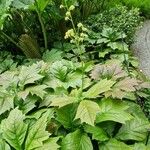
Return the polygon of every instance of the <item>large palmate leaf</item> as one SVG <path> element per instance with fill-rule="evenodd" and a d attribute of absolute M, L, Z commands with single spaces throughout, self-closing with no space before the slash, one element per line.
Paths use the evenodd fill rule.
<path fill-rule="evenodd" d="M 46 113 L 39 119 L 38 119 L 36 123 L 30 128 L 26 141 L 25 146 L 25 150 L 30 150 L 41 147 L 42 145 L 43 147 L 43 141 L 47 140 L 49 138 L 49 134 L 47 130 L 46 132 L 47 121 L 48 115 L 48 113 Z"/>
<path fill-rule="evenodd" d="M 10 86 L 16 87 L 18 82 L 18 78 L 16 76 L 16 72 L 11 71 L 8 71 L 4 72 L 4 73 L 0 75 L 0 85 L 4 87 L 5 89 L 9 87 Z"/>
<path fill-rule="evenodd" d="M 60 108 L 73 103 L 76 103 L 77 101 L 75 97 L 68 96 L 64 95 L 65 96 L 55 96 L 50 98 L 52 98 L 50 106 L 58 106 Z"/>
<path fill-rule="evenodd" d="M 130 107 L 125 103 L 124 102 L 110 99 L 103 99 L 99 104 L 99 106 L 101 109 L 100 113 L 97 115 L 96 122 L 99 123 L 105 121 L 113 121 L 125 124 L 126 121 L 131 119 L 132 117 L 126 110 Z"/>
<path fill-rule="evenodd" d="M 19 77 L 20 83 L 20 85 L 24 85 L 23 86 L 27 84 L 33 83 L 38 80 L 43 78 L 43 76 L 38 73 L 42 70 L 41 69 L 38 65 L 39 64 L 35 64 L 33 65 L 28 67 L 24 66 L 23 65 L 20 71 Z"/>
<path fill-rule="evenodd" d="M 57 144 L 57 142 L 59 139 L 59 137 L 53 137 L 55 138 L 50 138 L 44 142 L 42 147 L 37 148 L 36 150 L 57 150 L 61 147 Z"/>
<path fill-rule="evenodd" d="M 62 124 L 65 128 L 72 128 L 73 127 L 75 123 L 74 122 L 74 116 L 75 118 L 77 108 L 75 104 L 70 104 L 72 105 L 68 105 L 57 110 L 56 112 L 57 116 L 56 120 Z"/>
<path fill-rule="evenodd" d="M 121 99 L 125 97 L 129 92 L 132 93 L 130 92 L 135 92 L 136 90 L 137 85 L 138 87 L 138 83 L 136 79 L 127 77 L 123 79 L 115 84 L 111 90 L 105 93 L 106 98 L 107 97 L 112 96 L 113 98 L 117 98 Z"/>
<path fill-rule="evenodd" d="M 150 124 L 148 120 L 143 113 L 141 109 L 138 105 L 130 103 L 131 107 L 132 106 L 130 110 L 132 114 L 135 117 L 130 120 L 126 122 L 127 123 L 123 125 L 120 129 L 116 136 L 116 138 L 123 140 L 130 140 L 143 141 L 146 137 L 147 133 L 150 129 Z"/>
<path fill-rule="evenodd" d="M 99 64 L 95 66 L 91 73 L 92 80 L 93 79 L 99 80 L 98 79 L 106 77 L 109 78 L 116 79 L 114 80 L 124 77 L 128 76 L 127 75 L 127 73 L 122 69 L 121 64 L 118 60 L 112 59 L 114 60 L 110 60 L 105 63 L 107 64 Z"/>
<path fill-rule="evenodd" d="M 124 143 L 116 140 L 117 139 L 110 139 L 107 143 L 103 144 L 99 144 L 99 149 L 102 150 L 132 150 L 132 148 Z"/>
<path fill-rule="evenodd" d="M 85 100 L 81 101 L 78 107 L 77 112 L 75 118 L 76 119 L 80 119 L 82 124 L 84 122 L 90 125 L 94 126 L 94 122 L 96 118 L 97 113 L 101 112 L 100 111 L 100 108 L 96 102 L 88 101 L 89 100 Z"/>
<path fill-rule="evenodd" d="M 0 139 L 0 150 L 11 150 L 10 147 L 4 140 Z"/>
<path fill-rule="evenodd" d="M 37 86 L 32 86 L 25 89 L 25 90 L 18 93 L 19 97 L 21 97 L 24 101 L 28 95 L 29 95 L 29 93 L 33 95 L 35 95 L 41 98 L 42 100 L 43 98 L 46 93 L 45 89 L 48 87 L 45 85 L 35 85 Z"/>
<path fill-rule="evenodd" d="M 87 92 L 83 93 L 86 98 L 95 98 L 99 96 L 99 94 L 101 94 L 107 91 L 109 91 L 115 82 L 110 80 L 104 79 L 102 80 L 101 80 L 90 88 Z"/>
<path fill-rule="evenodd" d="M 85 125 L 84 128 L 84 130 L 88 133 L 92 134 L 92 139 L 95 140 L 101 141 L 105 141 L 109 139 L 106 132 L 101 128 L 97 126 L 93 126 L 95 127 L 89 125 Z"/>
<path fill-rule="evenodd" d="M 23 100 L 22 106 L 21 104 L 20 108 L 25 115 L 27 113 L 35 107 L 36 107 L 35 103 L 37 102 L 37 97 L 32 96 L 28 96 L 24 102 Z"/>
<path fill-rule="evenodd" d="M 93 150 L 93 148 L 90 138 L 86 135 L 88 134 L 83 133 L 79 130 L 77 130 L 74 132 L 69 134 L 62 140 L 61 149 L 62 150 Z"/>
<path fill-rule="evenodd" d="M 8 93 L 7 91 L 2 88 L 0 88 L 0 115 L 8 110 L 9 110 L 14 107 L 14 96 L 13 95 Z"/>
<path fill-rule="evenodd" d="M 11 146 L 17 150 L 18 150 L 22 149 L 22 145 L 26 134 L 27 129 L 27 125 L 22 121 L 25 119 L 25 115 L 23 115 L 21 111 L 17 108 L 13 110 L 12 110 L 9 115 L 7 119 L 3 120 L 1 124 L 2 134 L 3 132 L 3 137 Z"/>
<path fill-rule="evenodd" d="M 62 51 L 60 51 L 56 49 L 52 49 L 51 51 L 47 50 L 43 55 L 42 57 L 45 62 L 49 62 L 52 63 L 57 60 L 57 61 L 62 59 Z"/>

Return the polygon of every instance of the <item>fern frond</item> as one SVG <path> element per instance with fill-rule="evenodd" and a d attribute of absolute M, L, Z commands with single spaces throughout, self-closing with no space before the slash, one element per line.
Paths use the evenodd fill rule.
<path fill-rule="evenodd" d="M 41 58 L 41 56 L 38 45 L 35 39 L 30 37 L 29 35 L 25 34 L 21 35 L 21 36 L 19 40 L 19 45 L 21 48 L 21 49 L 28 59 L 29 58 Z"/>

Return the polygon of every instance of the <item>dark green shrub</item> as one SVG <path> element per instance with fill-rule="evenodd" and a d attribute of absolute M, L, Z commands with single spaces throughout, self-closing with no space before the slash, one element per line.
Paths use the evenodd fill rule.
<path fill-rule="evenodd" d="M 94 31 L 97 32 L 101 32 L 105 25 L 112 28 L 117 31 L 126 33 L 127 37 L 126 40 L 127 42 L 131 42 L 136 28 L 138 27 L 141 21 L 142 20 L 140 16 L 139 9 L 135 8 L 133 8 L 129 10 L 128 9 L 126 6 L 119 6 L 121 5 L 114 7 L 107 10 L 102 13 L 100 13 L 96 15 L 89 17 L 87 21 L 86 22 L 89 27 L 90 28 Z"/>

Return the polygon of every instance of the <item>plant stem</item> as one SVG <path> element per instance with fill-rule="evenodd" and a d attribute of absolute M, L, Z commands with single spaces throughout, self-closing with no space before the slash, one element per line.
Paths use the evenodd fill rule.
<path fill-rule="evenodd" d="M 5 37 L 11 42 L 15 45 L 20 49 L 22 50 L 22 47 L 17 44 L 19 43 L 16 42 L 9 36 L 2 31 L 1 32 L 4 37 Z"/>
<path fill-rule="evenodd" d="M 48 47 L 48 45 L 47 42 L 48 44 L 47 39 L 46 31 L 42 18 L 41 13 L 38 8 L 37 1 L 36 2 L 36 10 L 38 17 L 41 27 L 44 39 L 44 45 L 46 50 Z"/>

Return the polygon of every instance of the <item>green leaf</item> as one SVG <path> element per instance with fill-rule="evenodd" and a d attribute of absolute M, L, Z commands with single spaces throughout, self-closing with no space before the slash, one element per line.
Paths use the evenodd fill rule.
<path fill-rule="evenodd" d="M 150 150 L 150 146 L 147 146 L 142 143 L 136 143 L 133 148 L 133 150 Z"/>
<path fill-rule="evenodd" d="M 49 62 L 52 63 L 56 61 L 57 59 L 57 61 L 62 59 L 62 51 L 55 49 L 50 50 L 52 51 L 47 50 L 43 55 L 42 57 L 45 62 Z"/>
<path fill-rule="evenodd" d="M 84 130 L 88 133 L 92 134 L 92 139 L 94 140 L 101 141 L 105 141 L 109 139 L 105 131 L 101 128 L 97 126 L 93 126 L 95 127 L 89 125 L 85 125 L 84 128 Z"/>
<path fill-rule="evenodd" d="M 3 27 L 3 24 L 6 18 L 9 14 L 6 12 L 8 11 L 13 0 L 1 0 L 0 3 L 0 31 Z"/>
<path fill-rule="evenodd" d="M 123 51 L 129 51 L 128 47 L 129 47 L 126 43 L 122 42 L 111 42 L 106 45 L 110 47 L 114 50 L 116 50 L 117 49 Z"/>
<path fill-rule="evenodd" d="M 99 144 L 99 149 L 102 150 L 132 150 L 132 148 L 124 143 L 116 140 L 117 139 L 110 139 L 108 142 L 103 144 Z"/>
<path fill-rule="evenodd" d="M 76 113 L 77 108 L 75 104 L 71 104 L 71 105 L 64 106 L 64 107 L 57 110 L 56 115 L 57 115 L 56 120 L 62 124 L 65 128 L 72 128 L 74 125 L 74 120 Z"/>
<path fill-rule="evenodd" d="M 7 91 L 1 88 L 0 89 L 0 115 L 8 110 L 11 110 L 9 109 L 14 108 L 14 96 L 9 94 Z"/>
<path fill-rule="evenodd" d="M 109 91 L 115 82 L 110 80 L 104 79 L 102 80 L 101 80 L 90 88 L 88 91 L 83 93 L 83 95 L 87 98 L 95 98 L 99 96 L 99 94 L 101 94 L 107 91 Z"/>
<path fill-rule="evenodd" d="M 57 150 L 61 147 L 57 144 L 57 141 L 61 138 L 57 137 L 53 137 L 55 138 L 50 138 L 44 142 L 42 147 L 35 149 L 38 150 Z"/>
<path fill-rule="evenodd" d="M 37 86 L 32 86 L 26 89 L 25 91 L 26 91 L 32 94 L 33 95 L 35 95 L 41 98 L 42 100 L 46 93 L 45 89 L 48 87 L 45 85 L 35 85 Z"/>
<path fill-rule="evenodd" d="M 105 49 L 104 51 L 100 51 L 99 54 L 100 59 L 101 58 L 106 58 L 104 57 L 112 51 L 109 49 Z"/>
<path fill-rule="evenodd" d="M 4 140 L 0 139 L 0 150 L 11 150 L 10 147 Z"/>
<path fill-rule="evenodd" d="M 43 147 L 43 141 L 47 140 L 48 139 L 50 134 L 46 130 L 47 123 L 48 113 L 46 113 L 39 119 L 38 119 L 36 123 L 30 128 L 26 141 L 25 146 L 25 150 L 30 150 L 41 147 L 42 145 Z"/>
<path fill-rule="evenodd" d="M 21 106 L 20 107 L 20 108 L 25 115 L 27 113 L 37 106 L 35 104 L 37 101 L 37 97 L 29 96 L 28 96 Z"/>
<path fill-rule="evenodd" d="M 28 9 L 33 3 L 34 5 L 34 1 L 36 0 L 13 0 L 12 6 L 18 9 Z"/>
<path fill-rule="evenodd" d="M 45 8 L 46 8 L 48 4 L 52 2 L 52 0 L 37 0 L 38 10 L 41 12 L 43 12 Z"/>
<path fill-rule="evenodd" d="M 3 137 L 11 146 L 17 150 L 18 150 L 22 149 L 22 145 L 25 138 L 26 133 L 27 129 L 27 125 L 22 121 L 25 119 L 25 115 L 23 115 L 21 111 L 16 108 L 15 109 L 11 111 L 7 119 L 3 120 L 1 124 L 2 134 L 3 132 Z"/>
<path fill-rule="evenodd" d="M 20 81 L 20 85 L 23 86 L 27 84 L 34 83 L 36 82 L 34 81 L 36 81 L 43 78 L 43 76 L 38 73 L 41 71 L 41 70 L 37 64 L 35 64 L 33 65 L 28 67 L 24 66 L 23 65 L 20 71 L 19 77 Z"/>
<path fill-rule="evenodd" d="M 96 102 L 88 101 L 89 100 L 85 100 L 81 101 L 78 107 L 77 112 L 75 118 L 76 119 L 80 119 L 82 124 L 84 122 L 90 125 L 94 126 L 94 122 L 96 118 L 97 113 L 100 112 L 100 108 Z"/>
<path fill-rule="evenodd" d="M 103 99 L 99 104 L 99 106 L 101 109 L 100 113 L 97 115 L 96 122 L 99 123 L 105 121 L 113 121 L 125 124 L 128 119 L 129 121 L 132 117 L 126 110 L 130 107 L 125 103 L 124 102 L 110 99 Z"/>
<path fill-rule="evenodd" d="M 120 129 L 116 136 L 117 139 L 126 140 L 131 140 L 142 141 L 146 138 L 147 134 L 150 129 L 150 124 L 148 120 L 143 113 L 140 107 L 137 105 L 130 103 L 129 105 L 131 106 L 130 110 L 132 114 L 134 117 L 134 118 L 126 122 L 127 123 L 123 125 Z"/>
<path fill-rule="evenodd" d="M 73 103 L 77 102 L 76 98 L 75 97 L 65 96 L 66 95 L 59 97 L 61 96 L 54 96 L 52 99 L 50 106 L 58 106 L 60 108 Z"/>
<path fill-rule="evenodd" d="M 93 148 L 90 138 L 86 135 L 88 134 L 83 133 L 79 130 L 77 130 L 74 132 L 69 134 L 62 140 L 61 149 L 62 150 L 93 150 Z"/>

